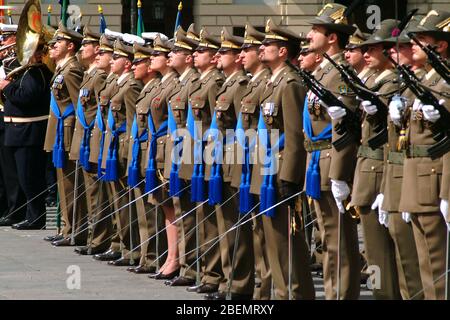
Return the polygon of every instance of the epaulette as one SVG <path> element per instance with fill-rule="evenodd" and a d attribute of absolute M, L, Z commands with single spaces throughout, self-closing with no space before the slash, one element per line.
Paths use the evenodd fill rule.
<path fill-rule="evenodd" d="M 247 76 L 239 76 L 238 79 L 237 78 L 239 84 L 247 83 L 249 80 Z"/>

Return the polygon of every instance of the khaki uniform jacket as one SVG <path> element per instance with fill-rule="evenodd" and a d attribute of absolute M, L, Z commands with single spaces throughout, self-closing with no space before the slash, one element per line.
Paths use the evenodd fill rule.
<path fill-rule="evenodd" d="M 389 153 L 405 152 L 405 150 L 399 150 L 398 145 L 400 137 L 400 131 L 402 128 L 397 127 L 392 121 L 388 114 L 388 142 L 385 146 L 384 150 L 385 166 L 383 173 L 381 192 L 384 196 L 382 209 L 391 212 L 398 212 L 401 193 L 401 188 L 403 176 L 403 164 L 393 163 L 389 158 Z M 407 101 L 407 105 L 412 105 L 415 98 L 414 94 L 408 89 L 403 91 L 402 95 Z M 417 69 L 415 72 L 418 78 L 422 79 L 426 72 L 424 69 Z"/>
<path fill-rule="evenodd" d="M 249 79 L 243 70 L 241 70 L 226 80 L 217 94 L 217 99 L 215 107 L 216 121 L 218 130 L 221 132 L 222 136 L 221 138 L 226 139 L 226 130 L 235 130 L 240 109 L 242 97 L 245 90 L 246 90 Z M 231 182 L 232 171 L 236 162 L 236 155 L 234 139 L 229 139 L 229 143 L 222 141 L 223 151 L 222 164 L 223 182 Z M 209 140 L 205 150 L 206 159 L 212 160 L 211 157 L 215 146 L 215 142 Z M 205 180 L 208 181 L 210 177 L 211 166 L 211 162 L 207 162 L 205 169 Z"/>
<path fill-rule="evenodd" d="M 142 83 L 134 79 L 133 73 L 129 72 L 121 83 L 117 83 L 118 87 L 117 93 L 113 96 L 111 96 L 110 102 L 110 106 L 115 122 L 116 129 L 121 126 L 124 121 L 126 121 L 126 132 L 119 135 L 118 159 L 126 160 L 128 156 L 129 140 L 131 128 L 136 110 L 136 100 L 142 88 Z M 106 162 L 112 135 L 109 127 L 106 123 L 106 130 L 105 141 L 102 160 L 102 168 L 106 168 Z"/>
<path fill-rule="evenodd" d="M 80 86 L 80 100 L 83 110 L 86 122 L 88 125 L 95 120 L 99 100 L 98 99 L 100 90 L 104 89 L 104 85 L 107 75 L 105 71 L 94 68 L 89 73 L 85 72 L 83 80 Z M 77 116 L 77 120 L 75 126 L 71 147 L 70 156 L 70 160 L 79 160 L 80 145 L 84 135 L 84 129 Z M 87 92 L 82 96 L 83 88 Z"/>
<path fill-rule="evenodd" d="M 209 127 L 211 122 L 211 117 L 214 112 L 217 94 L 224 82 L 224 75 L 217 69 L 211 69 L 204 77 L 199 79 L 191 85 L 189 92 L 189 102 L 192 106 L 193 116 L 195 121 L 201 122 L 201 135 L 203 135 Z M 179 176 L 181 179 L 190 180 L 193 172 L 194 164 L 194 154 L 193 141 L 191 138 L 191 148 L 186 148 L 187 140 L 183 146 L 182 161 L 179 170 Z"/>
<path fill-rule="evenodd" d="M 328 149 L 321 150 L 319 163 L 321 180 L 321 191 L 327 191 L 331 190 L 331 179 L 341 180 L 351 182 L 353 179 L 354 168 L 356 164 L 356 143 L 350 144 L 338 152 L 332 147 Z M 328 60 L 324 60 L 318 68 L 313 73 L 314 77 L 326 88 L 341 98 L 345 105 L 349 108 L 353 110 L 357 107 L 356 101 L 354 96 L 350 94 L 346 84 L 342 81 L 339 72 Z M 318 103 L 314 108 L 311 101 L 308 105 L 313 132 L 315 136 L 321 133 L 332 121 L 328 114 L 326 107 Z M 331 58 L 339 64 L 346 62 L 343 54 L 336 54 Z M 332 141 L 336 141 L 339 137 L 334 128 L 337 122 L 333 120 Z M 306 169 L 308 168 L 311 157 L 311 153 L 308 152 Z"/>
<path fill-rule="evenodd" d="M 52 83 L 51 90 L 54 96 L 62 116 L 67 107 L 71 102 L 76 107 L 78 99 L 80 85 L 83 77 L 83 69 L 74 55 L 66 61 L 62 66 L 57 68 L 51 81 Z M 44 146 L 44 150 L 48 151 L 52 151 L 56 136 L 57 124 L 58 120 L 51 109 L 48 121 L 46 136 Z M 75 122 L 75 116 L 69 116 L 64 121 L 64 141 L 65 151 L 69 152 L 72 141 Z"/>
<path fill-rule="evenodd" d="M 264 121 L 270 137 L 272 130 L 279 130 L 279 136 L 285 133 L 285 144 L 284 149 L 275 154 L 277 175 L 277 180 L 281 180 L 301 185 L 304 183 L 305 171 L 306 153 L 303 145 L 304 137 L 302 130 L 303 126 L 303 108 L 306 90 L 302 85 L 299 77 L 291 67 L 285 66 L 276 76 L 273 82 L 268 81 L 261 98 L 262 108 L 260 112 L 264 112 Z M 250 188 L 250 193 L 259 194 L 262 182 L 262 173 L 258 170 L 260 166 L 253 166 L 252 173 L 252 180 Z M 273 104 L 273 109 L 266 106 Z M 260 164 L 262 160 L 258 160 Z"/>
<path fill-rule="evenodd" d="M 136 100 L 136 115 L 138 127 L 138 136 L 142 136 L 141 135 L 144 129 L 148 129 L 148 116 L 147 114 L 149 110 L 153 96 L 153 91 L 159 86 L 160 82 L 160 78 L 153 78 L 150 82 L 146 84 Z M 148 140 L 140 143 L 139 163 L 140 173 L 141 177 L 145 177 L 145 172 L 148 160 L 147 156 Z M 132 154 L 135 137 L 130 134 L 130 141 L 128 153 L 128 158 L 127 171 L 131 164 L 132 158 Z"/>
<path fill-rule="evenodd" d="M 404 162 L 402 190 L 399 208 L 399 211 L 405 212 L 416 213 L 438 212 L 440 200 L 439 196 L 442 182 L 443 159 L 439 158 L 434 160 L 428 157 L 408 157 Z M 430 123 L 423 119 L 423 115 L 419 112 L 412 110 L 412 106 L 409 106 L 410 110 L 410 120 L 407 133 L 408 142 L 408 146 L 410 150 L 415 146 L 428 147 L 436 143 L 433 137 L 433 133 L 430 128 Z M 449 92 L 449 85 L 432 69 L 425 77 L 422 83 L 435 92 Z M 450 111 L 450 106 L 448 98 L 444 105 Z M 438 99 L 443 98 L 439 95 Z"/>
<path fill-rule="evenodd" d="M 381 190 L 381 186 L 384 168 L 383 151 L 382 146 L 377 150 L 381 155 L 381 159 L 376 159 L 363 155 L 359 155 L 358 157 L 353 186 L 351 204 L 355 206 L 371 206 L 377 195 Z M 365 84 L 370 89 L 375 92 L 379 92 L 381 100 L 387 105 L 389 104 L 390 95 L 394 93 L 397 86 L 396 80 L 397 76 L 392 70 L 385 70 L 377 73 L 370 77 Z M 368 147 L 368 140 L 376 135 L 374 128 L 377 124 L 376 115 L 369 115 L 364 112 L 361 128 L 361 147 Z"/>
<path fill-rule="evenodd" d="M 173 115 L 176 123 L 177 129 L 184 129 L 186 130 L 186 124 L 188 109 L 188 105 L 189 91 L 193 84 L 200 78 L 200 75 L 195 68 L 190 68 L 182 81 L 178 80 L 175 85 L 172 91 L 169 95 L 169 100 L 172 110 Z M 172 158 L 173 140 L 169 131 L 167 140 L 165 153 L 166 161 L 164 173 L 164 178 L 169 179 L 170 177 L 170 171 L 172 164 Z M 181 130 L 179 133 L 185 136 L 187 133 L 187 131 L 183 134 Z M 175 159 L 179 162 L 180 159 Z"/>
<path fill-rule="evenodd" d="M 253 78 L 248 82 L 247 87 L 243 94 L 241 101 L 240 111 L 242 115 L 242 124 L 243 128 L 247 133 L 250 129 L 254 130 L 254 134 L 256 135 L 260 112 L 261 98 L 266 86 L 267 81 L 270 79 L 270 69 L 266 68 L 258 74 L 256 78 Z M 239 188 L 241 181 L 242 166 L 242 162 L 238 162 L 233 169 L 231 185 L 236 188 Z M 250 163 L 256 165 L 255 156 L 250 154 Z M 238 154 L 244 154 L 242 150 L 237 153 Z M 240 148 L 239 143 L 236 148 Z"/>
<path fill-rule="evenodd" d="M 117 80 L 118 78 L 116 74 L 110 73 L 107 77 L 103 83 L 103 87 L 98 91 L 98 100 L 100 105 L 102 116 L 103 122 L 106 129 L 107 123 L 107 118 L 109 107 L 110 97 L 116 94 L 119 88 L 117 84 Z M 100 151 L 101 136 L 102 134 L 98 127 L 97 122 L 95 122 L 92 132 L 92 135 L 90 141 L 90 156 L 89 161 L 97 164 Z"/>

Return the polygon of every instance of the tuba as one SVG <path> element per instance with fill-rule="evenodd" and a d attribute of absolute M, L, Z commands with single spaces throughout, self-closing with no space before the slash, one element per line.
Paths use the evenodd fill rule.
<path fill-rule="evenodd" d="M 13 70 L 7 75 L 7 79 L 11 80 L 18 77 L 20 75 L 32 65 L 31 60 L 40 45 L 44 45 L 42 61 L 51 71 L 55 71 L 55 63 L 48 57 L 47 42 L 50 41 L 54 34 L 54 29 L 46 25 L 42 24 L 41 17 L 42 16 L 40 0 L 28 0 L 23 9 L 19 20 L 16 38 L 16 48 L 17 58 L 21 66 Z"/>

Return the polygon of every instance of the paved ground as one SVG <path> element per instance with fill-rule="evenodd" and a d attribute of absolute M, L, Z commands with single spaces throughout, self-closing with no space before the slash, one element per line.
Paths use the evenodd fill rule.
<path fill-rule="evenodd" d="M 56 248 L 41 239 L 47 235 L 54 234 L 53 230 L 43 231 L 19 231 L 8 228 L 0 227 L 0 299 L 88 299 L 127 299 L 136 300 L 145 299 L 156 300 L 160 299 L 175 300 L 187 300 L 202 299 L 201 295 L 189 293 L 183 288 L 166 287 L 162 281 L 148 279 L 146 275 L 137 275 L 127 272 L 125 267 L 115 267 L 107 266 L 105 262 L 98 262 L 87 256 L 79 256 L 73 252 L 73 247 Z M 314 278 L 317 299 L 323 299 L 323 289 L 322 278 Z M 80 289 L 69 289 L 67 284 L 72 287 L 77 285 L 75 278 L 78 269 L 80 273 Z M 371 299 L 371 292 L 362 288 L 361 299 Z"/>

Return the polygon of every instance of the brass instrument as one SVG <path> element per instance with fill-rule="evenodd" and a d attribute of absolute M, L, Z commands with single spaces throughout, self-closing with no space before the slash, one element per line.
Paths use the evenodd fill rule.
<path fill-rule="evenodd" d="M 45 50 L 47 43 L 54 36 L 54 29 L 42 23 L 41 18 L 42 17 L 40 0 L 28 0 L 23 9 L 19 20 L 16 38 L 16 48 L 17 58 L 21 66 L 10 72 L 6 77 L 9 80 L 13 80 L 19 76 L 30 67 L 32 66 L 31 60 L 39 47 L 43 45 L 44 47 L 44 53 L 42 59 L 42 63 L 46 64 L 51 71 L 55 71 L 55 64 L 48 56 L 48 50 Z"/>

